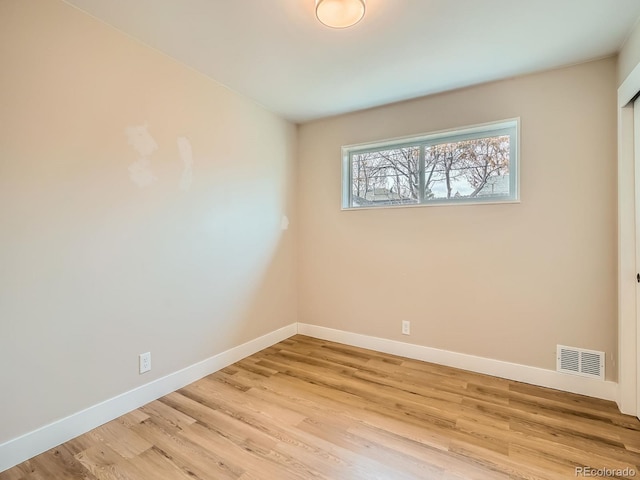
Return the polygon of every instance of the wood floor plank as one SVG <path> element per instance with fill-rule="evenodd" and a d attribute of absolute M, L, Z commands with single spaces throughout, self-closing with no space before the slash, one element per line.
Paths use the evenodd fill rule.
<path fill-rule="evenodd" d="M 548 480 L 575 478 L 576 467 L 628 469 L 640 477 L 640 421 L 620 413 L 614 403 L 595 399 L 298 335 L 253 355 L 0 474 L 0 480 L 300 480 L 305 479 L 331 480 L 502 480 L 513 479 Z"/>
<path fill-rule="evenodd" d="M 75 457 L 97 480 L 134 480 L 123 471 L 120 466 L 126 462 L 124 458 L 111 449 L 108 445 L 104 444 L 105 445 L 93 446 L 79 453 Z"/>
<path fill-rule="evenodd" d="M 175 430 L 171 428 L 167 429 L 167 425 L 153 418 L 133 427 L 140 436 L 150 441 L 158 448 L 180 468 L 194 478 L 205 478 L 212 477 L 221 480 L 234 480 L 244 473 L 242 467 L 231 462 L 224 456 L 215 451 L 211 451 L 192 441 L 186 436 L 181 434 L 183 429 Z"/>
<path fill-rule="evenodd" d="M 87 435 L 94 438 L 99 442 L 108 445 L 115 452 L 124 458 L 134 458 L 153 447 L 152 443 L 148 442 L 141 438 L 133 430 L 118 422 L 110 422 L 91 431 Z"/>

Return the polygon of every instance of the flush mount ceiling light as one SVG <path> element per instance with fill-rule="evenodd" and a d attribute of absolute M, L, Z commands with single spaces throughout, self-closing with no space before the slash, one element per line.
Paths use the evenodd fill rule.
<path fill-rule="evenodd" d="M 346 28 L 356 24 L 362 19 L 365 13 L 365 0 L 316 0 L 316 15 L 319 21 L 325 25 L 334 28 Z"/>

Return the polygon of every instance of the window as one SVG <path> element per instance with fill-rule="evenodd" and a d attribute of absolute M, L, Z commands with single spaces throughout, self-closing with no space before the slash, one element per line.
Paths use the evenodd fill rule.
<path fill-rule="evenodd" d="M 517 144 L 518 120 L 511 120 L 497 123 L 372 144 L 343 147 L 343 209 L 394 206 L 495 202 L 512 202 L 518 200 Z"/>

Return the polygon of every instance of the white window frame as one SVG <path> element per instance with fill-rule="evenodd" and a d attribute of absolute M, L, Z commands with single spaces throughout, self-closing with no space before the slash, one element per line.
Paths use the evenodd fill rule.
<path fill-rule="evenodd" d="M 519 164 L 519 154 L 520 118 L 513 118 L 494 122 L 429 133 L 415 136 L 392 139 L 362 144 L 342 146 L 342 210 L 355 210 L 389 208 L 399 208 L 447 205 L 492 204 L 501 203 L 520 203 Z M 420 174 L 423 184 L 425 175 L 424 160 L 425 156 L 424 152 L 426 147 L 437 144 L 461 141 L 500 135 L 510 135 L 509 182 L 509 196 L 499 195 L 492 196 L 427 199 L 421 198 L 414 204 L 389 204 L 356 206 L 352 206 L 352 155 L 397 148 L 420 147 Z"/>

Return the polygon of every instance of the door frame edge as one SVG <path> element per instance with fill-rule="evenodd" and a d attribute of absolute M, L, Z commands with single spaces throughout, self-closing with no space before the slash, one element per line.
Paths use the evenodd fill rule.
<path fill-rule="evenodd" d="M 638 272 L 636 254 L 635 171 L 634 140 L 634 111 L 632 102 L 640 90 L 640 63 L 635 68 L 618 88 L 617 106 L 618 122 L 618 159 L 617 166 L 618 180 L 617 218 L 618 222 L 618 263 L 617 267 L 618 295 L 618 398 L 617 403 L 622 413 L 638 416 L 638 387 L 637 383 L 638 355 L 638 334 L 636 322 L 636 273 Z"/>

